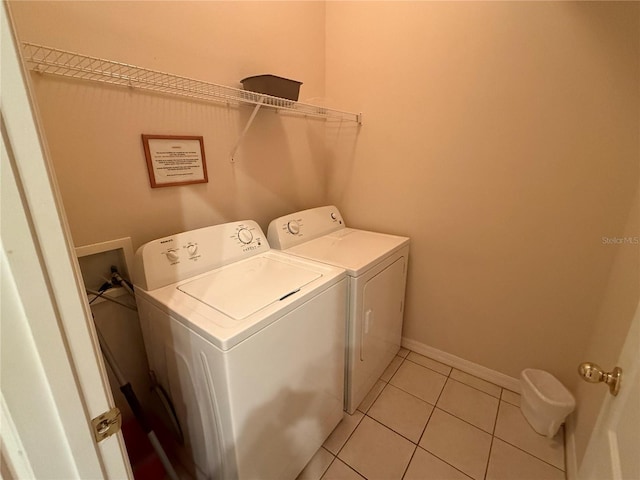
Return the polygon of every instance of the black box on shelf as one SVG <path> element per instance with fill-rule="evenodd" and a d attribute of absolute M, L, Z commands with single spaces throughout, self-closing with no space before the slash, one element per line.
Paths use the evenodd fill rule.
<path fill-rule="evenodd" d="M 290 100 L 297 101 L 299 96 L 299 90 L 302 83 L 297 81 L 269 74 L 265 74 L 248 77 L 241 80 L 244 90 L 265 94 Z"/>

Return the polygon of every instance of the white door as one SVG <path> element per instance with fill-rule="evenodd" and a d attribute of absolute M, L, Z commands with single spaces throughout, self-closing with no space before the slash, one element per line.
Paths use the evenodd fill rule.
<path fill-rule="evenodd" d="M 46 146 L 41 138 L 17 49 L 7 5 L 0 5 L 0 82 L 1 122 L 0 257 L 1 279 L 0 394 L 0 473 L 3 478 L 133 478 L 121 434 L 114 435 L 99 443 L 94 442 L 90 420 L 111 409 L 114 404 L 97 344 L 95 332 L 63 212 L 51 170 L 46 158 Z"/>
<path fill-rule="evenodd" d="M 617 396 L 608 395 L 604 402 L 586 452 L 578 477 L 585 480 L 640 480 L 640 306 L 639 304 L 630 328 L 617 365 L 622 369 L 621 386 Z M 604 388 L 603 384 L 594 388 Z"/>

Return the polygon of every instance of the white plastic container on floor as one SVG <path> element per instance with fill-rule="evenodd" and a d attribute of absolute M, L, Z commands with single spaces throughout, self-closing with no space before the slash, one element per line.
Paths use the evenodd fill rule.
<path fill-rule="evenodd" d="M 534 369 L 526 369 L 521 372 L 522 388 L 521 410 L 524 416 L 536 432 L 550 438 L 554 436 L 565 419 L 575 409 L 575 400 L 573 396 L 559 380 L 546 371 Z"/>

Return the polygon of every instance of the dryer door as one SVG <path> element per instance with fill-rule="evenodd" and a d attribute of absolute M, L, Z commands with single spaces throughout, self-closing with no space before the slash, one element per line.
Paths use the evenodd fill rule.
<path fill-rule="evenodd" d="M 402 331 L 406 277 L 409 254 L 409 248 L 407 244 L 404 248 L 378 263 L 375 267 L 359 277 L 351 277 L 349 288 L 350 306 L 347 359 L 345 409 L 348 413 L 352 414 L 375 384 L 400 349 Z"/>
<path fill-rule="evenodd" d="M 381 364 L 383 370 L 392 360 L 400 348 L 405 287 L 405 257 L 401 257 L 368 281 L 364 287 L 363 320 L 361 324 L 360 360 L 370 366 L 373 370 L 378 371 Z"/>

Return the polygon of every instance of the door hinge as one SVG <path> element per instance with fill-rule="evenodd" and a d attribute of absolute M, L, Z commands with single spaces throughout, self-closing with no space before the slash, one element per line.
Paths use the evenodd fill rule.
<path fill-rule="evenodd" d="M 113 407 L 112 409 L 100 415 L 92 420 L 92 429 L 95 441 L 99 442 L 115 433 L 119 432 L 121 428 L 122 418 L 121 412 L 117 407 Z"/>

